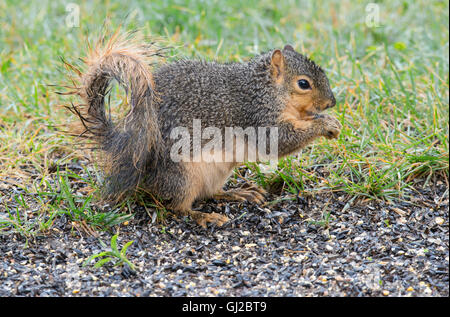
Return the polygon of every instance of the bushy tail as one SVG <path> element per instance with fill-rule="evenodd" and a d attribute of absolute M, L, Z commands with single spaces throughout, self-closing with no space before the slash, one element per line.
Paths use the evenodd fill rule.
<path fill-rule="evenodd" d="M 102 152 L 100 164 L 105 173 L 105 190 L 106 198 L 116 200 L 133 190 L 138 186 L 150 163 L 149 159 L 157 157 L 161 136 L 155 106 L 155 96 L 153 80 L 149 66 L 153 57 L 160 55 L 161 49 L 155 48 L 153 43 L 145 44 L 139 36 L 131 33 L 121 34 L 117 30 L 108 40 L 101 38 L 95 45 L 90 47 L 87 58 L 82 61 L 86 64 L 85 70 L 81 71 L 66 63 L 78 76 L 74 89 L 70 93 L 79 95 L 84 103 L 67 107 L 79 117 L 83 130 L 80 135 L 93 141 Z M 113 123 L 110 111 L 106 114 L 105 99 L 110 92 L 110 83 L 115 79 L 126 91 L 130 108 L 127 114 Z"/>

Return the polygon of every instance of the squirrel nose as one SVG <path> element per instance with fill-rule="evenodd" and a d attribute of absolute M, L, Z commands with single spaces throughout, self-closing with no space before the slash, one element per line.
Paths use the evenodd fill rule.
<path fill-rule="evenodd" d="M 326 108 L 326 109 L 334 107 L 336 104 L 336 98 L 335 100 L 334 95 L 328 104 Z"/>

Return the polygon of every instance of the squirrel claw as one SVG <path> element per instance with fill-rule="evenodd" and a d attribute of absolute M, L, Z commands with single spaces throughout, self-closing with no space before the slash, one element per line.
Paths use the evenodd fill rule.
<path fill-rule="evenodd" d="M 236 201 L 240 202 L 247 201 L 253 203 L 259 204 L 264 203 L 265 199 L 264 195 L 267 194 L 265 190 L 257 186 L 250 184 L 244 184 L 242 188 L 225 191 L 217 194 L 212 198 L 218 199 L 222 199 L 232 201 Z"/>
<path fill-rule="evenodd" d="M 229 218 L 223 215 L 217 213 L 211 212 L 213 213 L 206 213 L 199 211 L 192 210 L 188 209 L 190 210 L 176 210 L 177 213 L 184 216 L 190 216 L 192 220 L 196 221 L 201 227 L 205 228 L 207 227 L 207 223 L 212 223 L 218 225 L 216 226 L 221 226 L 230 220 L 229 219 Z"/>
<path fill-rule="evenodd" d="M 342 124 L 334 117 L 329 115 L 324 114 L 319 118 L 317 119 L 319 123 L 322 127 L 322 135 L 328 139 L 336 139 L 338 138 L 342 128 Z"/>
<path fill-rule="evenodd" d="M 229 218 L 223 215 L 216 213 L 205 213 L 197 211 L 191 211 L 190 214 L 193 220 L 195 220 L 201 227 L 205 228 L 207 227 L 207 223 L 211 223 L 215 224 L 220 227 L 224 224 L 229 221 Z"/>

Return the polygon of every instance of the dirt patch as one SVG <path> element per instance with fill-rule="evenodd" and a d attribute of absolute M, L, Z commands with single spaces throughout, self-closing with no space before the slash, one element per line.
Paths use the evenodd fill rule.
<path fill-rule="evenodd" d="M 448 188 L 441 182 L 435 185 L 406 192 L 412 199 L 392 203 L 369 200 L 350 201 L 344 193 L 324 193 L 308 197 L 278 196 L 275 204 L 264 206 L 207 201 L 197 203 L 194 207 L 200 210 L 223 213 L 233 220 L 222 228 L 212 227 L 202 229 L 188 219 L 175 219 L 167 216 L 165 224 L 153 224 L 147 213 L 137 207 L 135 215 L 128 225 L 120 225 L 119 248 L 129 241 L 134 240 L 127 253 L 127 257 L 136 267 L 136 274 L 128 268 L 107 264 L 99 269 L 81 264 L 90 256 L 104 250 L 98 239 L 108 244 L 112 233 L 100 232 L 98 238 L 90 236 L 81 227 L 76 227 L 65 217 L 59 217 L 47 235 L 37 237 L 24 248 L 24 239 L 16 235 L 0 236 L 0 296 L 272 296 L 449 296 Z"/>

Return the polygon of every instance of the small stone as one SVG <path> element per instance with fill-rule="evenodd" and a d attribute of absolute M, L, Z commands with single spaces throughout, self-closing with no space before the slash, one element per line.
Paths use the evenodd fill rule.
<path fill-rule="evenodd" d="M 382 294 L 385 296 L 387 296 L 391 293 L 387 290 L 383 290 Z"/>
<path fill-rule="evenodd" d="M 216 259 L 212 261 L 212 263 L 213 265 L 223 267 L 221 266 L 226 266 L 227 264 L 226 262 L 221 260 Z"/>
<path fill-rule="evenodd" d="M 392 210 L 399 215 L 403 217 L 406 215 L 406 212 L 396 207 L 392 207 Z"/>
<path fill-rule="evenodd" d="M 442 225 L 443 224 L 445 220 L 441 217 L 436 217 L 435 219 L 435 223 L 439 225 Z"/>
<path fill-rule="evenodd" d="M 408 287 L 406 291 L 411 292 L 415 290 L 410 286 L 411 287 Z"/>

